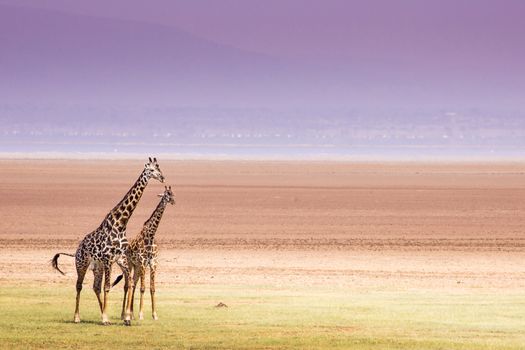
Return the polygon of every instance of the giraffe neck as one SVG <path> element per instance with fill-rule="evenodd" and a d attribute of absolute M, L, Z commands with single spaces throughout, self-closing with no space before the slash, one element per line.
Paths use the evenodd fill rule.
<path fill-rule="evenodd" d="M 168 202 L 163 197 L 150 217 L 145 223 L 145 224 L 148 228 L 145 233 L 145 238 L 152 240 L 153 240 L 159 224 L 163 214 Z"/>
<path fill-rule="evenodd" d="M 117 228 L 121 232 L 125 230 L 127 223 L 136 207 L 148 183 L 150 176 L 144 169 L 135 183 L 126 194 L 122 200 L 110 211 L 105 220 L 107 222 L 112 226 Z"/>

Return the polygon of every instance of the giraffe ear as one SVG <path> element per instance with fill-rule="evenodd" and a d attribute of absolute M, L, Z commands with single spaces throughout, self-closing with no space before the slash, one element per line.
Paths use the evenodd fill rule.
<path fill-rule="evenodd" d="M 168 189 L 171 190 L 171 184 Z"/>
<path fill-rule="evenodd" d="M 163 194 L 158 194 L 157 196 L 161 198 L 165 195 Z"/>

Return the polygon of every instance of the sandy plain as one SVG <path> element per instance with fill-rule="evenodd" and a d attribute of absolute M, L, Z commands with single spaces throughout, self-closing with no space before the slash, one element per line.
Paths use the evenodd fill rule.
<path fill-rule="evenodd" d="M 517 292 L 525 289 L 525 163 L 346 163 L 304 162 L 179 161 L 159 161 L 168 183 L 175 188 L 176 205 L 166 210 L 157 235 L 161 253 L 157 287 L 197 284 L 240 285 L 263 285 L 277 287 L 304 286 L 356 290 L 420 291 L 435 290 L 458 293 Z M 104 216 L 121 198 L 142 171 L 143 161 L 43 160 L 0 160 L 0 284 L 64 284 L 74 288 L 75 274 L 73 258 L 63 257 L 59 261 L 68 275 L 62 277 L 50 268 L 49 261 L 55 252 L 73 252 L 84 235 L 97 227 Z M 163 185 L 152 180 L 128 225 L 128 237 L 136 235 L 157 203 L 157 194 L 162 192 Z"/>

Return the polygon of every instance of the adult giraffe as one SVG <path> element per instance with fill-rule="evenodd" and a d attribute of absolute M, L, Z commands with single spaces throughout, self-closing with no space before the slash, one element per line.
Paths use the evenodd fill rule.
<path fill-rule="evenodd" d="M 98 228 L 86 235 L 79 245 L 75 255 L 77 275 L 76 291 L 77 291 L 74 323 L 80 323 L 79 306 L 83 280 L 89 267 L 93 263 L 95 278 L 93 286 L 101 311 L 102 321 L 104 325 L 110 324 L 107 314 L 108 306 L 108 296 L 111 286 L 111 269 L 114 262 L 118 262 L 119 266 L 128 274 L 128 293 L 130 293 L 133 283 L 126 264 L 121 262 L 126 256 L 129 244 L 126 235 L 126 228 L 128 221 L 137 205 L 151 177 L 163 183 L 164 178 L 158 164 L 157 160 L 149 158 L 149 162 L 145 164 L 144 169 L 137 180 L 124 197 L 106 216 Z M 102 302 L 100 295 L 100 287 L 101 283 L 96 280 L 98 275 L 100 279 L 103 273 L 104 277 L 104 297 Z M 57 253 L 51 262 L 54 268 L 63 274 L 58 265 L 58 258 L 62 253 Z M 127 306 L 124 323 L 131 326 L 130 306 Z"/>

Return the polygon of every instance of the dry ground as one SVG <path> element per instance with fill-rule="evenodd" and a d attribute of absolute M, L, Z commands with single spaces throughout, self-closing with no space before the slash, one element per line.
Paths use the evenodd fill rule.
<path fill-rule="evenodd" d="M 294 286 L 318 286 L 370 290 L 443 290 L 461 293 L 514 292 L 525 290 L 525 163 L 478 164 L 367 163 L 159 161 L 167 182 L 175 188 L 177 204 L 166 211 L 158 233 L 161 254 L 158 278 L 160 285 L 200 284 Z M 51 270 L 48 261 L 58 251 L 74 252 L 80 239 L 98 225 L 108 210 L 117 203 L 142 170 L 142 161 L 1 160 L 0 168 L 0 286 L 12 283 L 68 284 L 73 289 L 75 276 L 73 258 L 61 257 L 61 263 L 69 274 L 64 278 Z M 162 192 L 163 184 L 151 181 L 128 226 L 128 234 L 131 238 L 137 233 L 157 203 L 156 194 Z"/>

